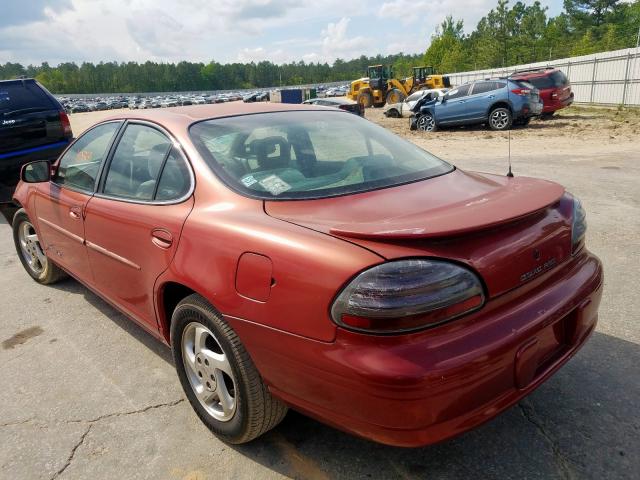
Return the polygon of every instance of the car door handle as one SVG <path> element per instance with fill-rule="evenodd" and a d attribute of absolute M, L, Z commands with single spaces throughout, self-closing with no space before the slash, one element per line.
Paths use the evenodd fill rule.
<path fill-rule="evenodd" d="M 81 218 L 81 214 L 82 210 L 81 207 L 77 206 L 72 206 L 74 207 L 70 207 L 69 214 L 70 217 L 77 220 Z"/>
<path fill-rule="evenodd" d="M 155 228 L 151 233 L 151 242 L 160 248 L 166 249 L 172 246 L 173 240 L 172 234 L 168 231 L 160 228 Z"/>

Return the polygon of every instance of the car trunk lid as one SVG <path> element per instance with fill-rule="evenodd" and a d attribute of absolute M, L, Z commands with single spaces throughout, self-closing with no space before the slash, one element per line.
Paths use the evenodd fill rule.
<path fill-rule="evenodd" d="M 491 175 L 467 173 L 457 170 L 449 174 L 416 183 L 360 194 L 316 200 L 296 201 L 266 201 L 264 210 L 271 216 L 356 243 L 388 259 L 415 256 L 434 256 L 448 258 L 469 265 L 483 276 L 489 296 L 496 296 L 522 284 L 559 264 L 570 255 L 571 231 L 570 225 L 571 209 L 563 200 L 564 189 L 555 183 L 523 177 L 510 178 Z"/>

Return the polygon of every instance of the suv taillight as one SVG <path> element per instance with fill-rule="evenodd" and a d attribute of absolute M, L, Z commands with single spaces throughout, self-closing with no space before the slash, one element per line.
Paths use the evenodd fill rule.
<path fill-rule="evenodd" d="M 60 112 L 60 120 L 63 131 L 65 137 L 72 137 L 72 131 L 70 121 L 67 114 L 64 111 Z"/>
<path fill-rule="evenodd" d="M 523 96 L 527 96 L 531 94 L 531 90 L 526 88 L 515 88 L 517 89 L 512 89 L 511 92 L 517 95 Z"/>

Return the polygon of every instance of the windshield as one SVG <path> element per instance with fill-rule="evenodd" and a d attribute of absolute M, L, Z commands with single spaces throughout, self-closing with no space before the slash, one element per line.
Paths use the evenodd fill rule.
<path fill-rule="evenodd" d="M 216 173 L 232 188 L 250 196 L 268 199 L 287 199 L 318 198 L 366 191 L 434 177 L 452 171 L 452 166 L 373 123 L 348 113 L 324 111 L 290 111 L 286 112 L 255 114 L 209 120 L 194 124 L 190 129 L 191 138 L 205 160 Z"/>

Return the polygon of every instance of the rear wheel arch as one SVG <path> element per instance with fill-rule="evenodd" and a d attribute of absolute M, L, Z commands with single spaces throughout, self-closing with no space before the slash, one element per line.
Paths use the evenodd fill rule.
<path fill-rule="evenodd" d="M 157 301 L 159 312 L 159 321 L 162 334 L 167 344 L 171 345 L 171 340 L 170 336 L 172 315 L 178 303 L 187 297 L 195 293 L 200 293 L 181 283 L 171 281 L 167 281 L 159 287 Z"/>
<path fill-rule="evenodd" d="M 499 101 L 501 102 L 497 102 L 490 107 L 487 112 L 487 119 L 491 112 L 497 108 L 504 108 L 508 109 L 511 113 L 513 116 L 513 110 L 512 106 L 508 103 L 503 101 Z"/>

